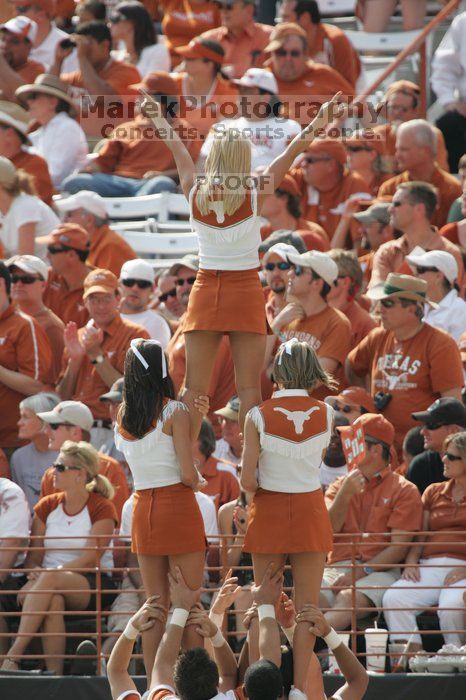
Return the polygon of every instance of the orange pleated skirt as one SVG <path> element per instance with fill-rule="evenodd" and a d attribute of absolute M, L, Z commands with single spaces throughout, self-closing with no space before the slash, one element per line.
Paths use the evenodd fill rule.
<path fill-rule="evenodd" d="M 181 483 L 164 487 L 135 491 L 132 525 L 132 551 L 137 554 L 150 555 L 171 555 L 206 551 L 206 540 L 203 519 L 193 490 Z"/>
<path fill-rule="evenodd" d="M 250 510 L 249 521 L 243 547 L 244 551 L 252 553 L 275 554 L 285 554 L 307 552 L 329 552 L 332 548 L 332 527 L 321 489 L 304 493 L 290 493 L 276 492 L 259 489 L 255 494 Z"/>
<path fill-rule="evenodd" d="M 228 333 L 234 331 L 256 333 L 266 336 L 267 330 L 264 295 L 257 270 L 235 271 L 226 271 L 206 270 L 202 269 L 198 272 L 196 280 L 190 293 L 184 332 L 200 330 Z"/>

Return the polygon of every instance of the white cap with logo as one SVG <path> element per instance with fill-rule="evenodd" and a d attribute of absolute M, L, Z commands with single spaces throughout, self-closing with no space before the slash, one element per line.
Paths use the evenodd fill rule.
<path fill-rule="evenodd" d="M 148 281 L 154 284 L 155 280 L 155 271 L 151 264 L 144 260 L 140 259 L 127 260 L 122 266 L 120 274 L 120 280 L 132 279 Z"/>
<path fill-rule="evenodd" d="M 38 27 L 36 22 L 23 15 L 19 15 L 10 19 L 5 23 L 0 25 L 0 30 L 5 30 L 11 33 L 29 40 L 32 44 L 35 40 L 37 35 Z"/>
<path fill-rule="evenodd" d="M 338 268 L 336 263 L 328 254 L 318 251 L 309 251 L 300 255 L 288 255 L 288 258 L 291 263 L 298 266 L 310 268 L 330 286 L 334 284 L 338 276 Z"/>
<path fill-rule="evenodd" d="M 83 190 L 68 197 L 54 201 L 54 203 L 59 210 L 63 212 L 72 211 L 82 208 L 100 218 L 107 218 L 107 210 L 105 201 L 100 195 L 95 192 Z"/>
<path fill-rule="evenodd" d="M 454 256 L 446 251 L 436 250 L 432 250 L 419 254 L 411 254 L 406 256 L 406 260 L 412 269 L 418 267 L 436 267 L 452 285 L 458 277 L 458 265 Z"/>
<path fill-rule="evenodd" d="M 293 246 L 289 244 L 283 243 L 276 243 L 269 248 L 265 253 L 263 257 L 264 263 L 270 254 L 275 254 L 280 257 L 283 261 L 287 261 L 288 257 L 291 255 L 299 255 L 298 250 Z"/>
<path fill-rule="evenodd" d="M 273 73 L 267 70 L 259 68 L 249 68 L 240 79 L 232 81 L 237 85 L 247 87 L 256 87 L 275 95 L 279 93 L 278 83 Z"/>
<path fill-rule="evenodd" d="M 9 268 L 12 267 L 16 267 L 24 272 L 31 274 L 39 274 L 45 282 L 48 278 L 49 268 L 45 262 L 36 256 L 25 254 L 27 255 L 16 255 L 5 261 L 5 265 Z"/>
<path fill-rule="evenodd" d="M 81 402 L 68 400 L 61 402 L 51 411 L 37 414 L 40 419 L 49 424 L 55 425 L 64 424 L 78 427 L 89 432 L 91 430 L 94 421 L 92 413 L 88 406 Z"/>

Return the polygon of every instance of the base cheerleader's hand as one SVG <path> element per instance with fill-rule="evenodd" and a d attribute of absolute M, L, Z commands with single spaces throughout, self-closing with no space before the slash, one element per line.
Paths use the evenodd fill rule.
<path fill-rule="evenodd" d="M 296 623 L 305 622 L 310 622 L 309 632 L 317 637 L 325 637 L 330 633 L 332 628 L 321 611 L 317 606 L 310 604 L 305 604 L 296 617 Z"/>
<path fill-rule="evenodd" d="M 151 628 L 157 620 L 165 624 L 167 616 L 167 612 L 163 605 L 157 602 L 160 597 L 159 595 L 154 595 L 147 599 L 143 605 L 132 617 L 130 621 L 133 626 L 140 632 L 143 632 Z"/>
<path fill-rule="evenodd" d="M 301 138 L 311 142 L 316 138 L 320 136 L 325 136 L 327 126 L 335 120 L 340 118 L 344 113 L 344 104 L 339 103 L 343 93 L 340 91 L 333 96 L 331 100 L 322 104 L 317 115 L 312 121 L 301 133 Z"/>
<path fill-rule="evenodd" d="M 233 603 L 238 596 L 242 589 L 238 585 L 238 579 L 236 576 L 232 576 L 232 568 L 226 573 L 226 577 L 211 608 L 212 613 L 217 614 L 224 614 Z"/>
<path fill-rule="evenodd" d="M 296 614 L 296 610 L 293 602 L 284 591 L 282 592 L 276 606 L 276 618 L 281 627 L 285 629 L 292 627 L 295 622 Z"/>
<path fill-rule="evenodd" d="M 218 633 L 218 626 L 209 618 L 207 611 L 196 605 L 191 611 L 187 621 L 186 626 L 196 626 L 195 630 L 202 638 L 212 638 Z"/>
<path fill-rule="evenodd" d="M 251 624 L 254 619 L 258 617 L 258 613 L 257 606 L 255 603 L 247 610 L 243 619 L 243 624 L 246 630 L 249 630 Z"/>
<path fill-rule="evenodd" d="M 205 395 L 200 395 L 194 398 L 194 404 L 196 408 L 203 416 L 207 416 L 209 412 L 210 406 L 210 400 L 209 396 Z"/>

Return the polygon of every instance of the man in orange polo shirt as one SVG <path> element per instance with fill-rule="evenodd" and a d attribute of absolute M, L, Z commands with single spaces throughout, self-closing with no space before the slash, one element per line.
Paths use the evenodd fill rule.
<path fill-rule="evenodd" d="M 198 469 L 207 482 L 207 485 L 200 490 L 204 493 L 209 496 L 213 501 L 218 511 L 221 506 L 238 498 L 240 493 L 240 488 L 238 480 L 233 473 L 213 457 L 216 447 L 216 440 L 215 433 L 211 424 L 208 420 L 203 419 L 199 435 L 197 442 L 193 444 L 192 452 L 194 461 L 199 462 Z"/>
<path fill-rule="evenodd" d="M 108 410 L 99 399 L 123 373 L 125 357 L 132 339 L 137 338 L 149 339 L 149 335 L 145 329 L 122 318 L 118 310 L 120 301 L 118 286 L 118 278 L 110 271 L 97 268 L 88 274 L 84 282 L 83 300 L 91 320 L 79 330 L 75 322 L 68 323 L 65 329 L 65 349 L 62 374 L 57 386 L 57 393 L 64 399 L 80 400 L 91 409 L 95 420 L 91 437 L 92 443 L 98 447 L 106 441 L 108 435 L 99 429 L 109 430 Z"/>
<path fill-rule="evenodd" d="M 17 423 L 19 419 L 19 403 L 25 396 L 34 394 L 44 390 L 43 382 L 48 375 L 52 360 L 52 354 L 49 341 L 44 331 L 34 319 L 16 310 L 11 302 L 11 276 L 4 262 L 0 262 L 0 402 L 1 410 L 0 433 L 0 447 L 6 451 L 8 456 L 14 449 L 22 444 L 17 435 Z"/>
<path fill-rule="evenodd" d="M 262 67 L 264 60 L 264 50 L 269 41 L 270 34 L 272 30 L 271 26 L 255 22 L 256 0 L 215 0 L 220 5 L 221 21 L 221 26 L 205 32 L 200 36 L 204 39 L 210 39 L 216 41 L 222 45 L 225 51 L 225 64 L 231 67 L 230 78 L 241 78 L 250 67 Z"/>
<path fill-rule="evenodd" d="M 85 229 L 75 224 L 62 224 L 48 236 L 47 256 L 52 268 L 44 294 L 44 303 L 66 324 L 72 321 L 76 323 L 79 327 L 85 325 L 89 318 L 89 314 L 82 300 L 84 280 L 92 269 L 86 262 L 89 254 L 89 238 Z"/>
<path fill-rule="evenodd" d="M 44 66 L 29 58 L 37 32 L 37 24 L 29 18 L 20 15 L 11 19 L 0 27 L 1 42 L 0 59 L 0 95 L 7 100 L 15 100 L 15 90 L 22 85 L 28 83 L 33 83 L 36 77 L 45 71 Z"/>
<path fill-rule="evenodd" d="M 402 172 L 381 185 L 378 195 L 379 198 L 388 198 L 393 196 L 399 184 L 411 181 L 421 181 L 429 183 L 438 189 L 438 204 L 431 221 L 434 226 L 441 227 L 446 224 L 449 210 L 452 204 L 462 194 L 462 187 L 454 176 L 442 170 L 436 162 L 437 150 L 437 135 L 435 129 L 426 120 L 416 119 L 400 125 L 397 130 L 396 143 L 396 158 Z"/>
<path fill-rule="evenodd" d="M 351 623 L 353 606 L 358 617 L 366 617 L 367 611 L 363 608 L 381 607 L 384 592 L 400 575 L 400 567 L 403 563 L 413 537 L 411 532 L 420 530 L 422 523 L 422 502 L 416 487 L 390 468 L 390 454 L 395 432 L 392 424 L 379 414 L 366 413 L 357 419 L 353 425 L 363 428 L 366 452 L 359 464 L 345 476 L 339 478 L 328 487 L 325 498 L 335 536 L 333 549 L 328 558 L 328 565 L 324 571 L 321 593 L 330 609 L 325 616 L 330 625 L 338 630 L 345 630 Z M 354 598 L 352 588 L 353 572 L 351 568 L 353 551 L 355 551 L 355 563 L 360 565 L 355 569 L 356 591 Z M 344 439 L 349 427 L 338 427 L 339 431 Z M 350 543 L 356 539 L 354 550 Z M 339 533 L 348 537 L 338 538 Z"/>
<path fill-rule="evenodd" d="M 55 205 L 59 211 L 64 213 L 64 222 L 80 226 L 87 231 L 90 241 L 89 255 L 87 261 L 90 266 L 107 269 L 119 276 L 122 266 L 126 261 L 135 259 L 137 256 L 129 244 L 108 225 L 108 215 L 104 199 L 97 193 L 83 190 L 72 196 L 58 200 Z"/>

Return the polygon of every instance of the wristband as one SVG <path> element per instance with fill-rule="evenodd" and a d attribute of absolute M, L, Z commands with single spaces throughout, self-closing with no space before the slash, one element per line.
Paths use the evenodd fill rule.
<path fill-rule="evenodd" d="M 273 605 L 268 604 L 258 605 L 258 612 L 259 622 L 265 618 L 270 618 L 274 619 L 276 618 L 275 613 L 275 609 Z"/>
<path fill-rule="evenodd" d="M 336 631 L 332 628 L 331 630 L 323 639 L 330 650 L 334 650 L 343 643 L 341 638 Z"/>
<path fill-rule="evenodd" d="M 221 631 L 217 630 L 216 634 L 212 637 L 210 641 L 211 641 L 213 647 L 216 648 L 223 646 L 225 642 L 225 640 Z"/>
<path fill-rule="evenodd" d="M 171 617 L 170 624 L 179 626 L 183 628 L 185 627 L 189 615 L 189 611 L 181 608 L 176 608 L 173 612 Z"/>
<path fill-rule="evenodd" d="M 293 641 L 294 633 L 296 627 L 296 623 L 295 623 L 290 627 L 286 628 L 282 628 L 282 630 L 291 646 L 293 645 Z"/>
<path fill-rule="evenodd" d="M 129 640 L 133 641 L 137 638 L 139 634 L 139 630 L 132 624 L 131 619 L 127 624 L 123 632 L 123 635 Z"/>
<path fill-rule="evenodd" d="M 221 629 L 223 625 L 224 615 L 223 613 L 215 613 L 211 611 L 209 613 L 209 617 L 212 622 L 217 626 L 219 630 Z"/>

